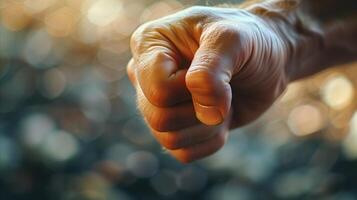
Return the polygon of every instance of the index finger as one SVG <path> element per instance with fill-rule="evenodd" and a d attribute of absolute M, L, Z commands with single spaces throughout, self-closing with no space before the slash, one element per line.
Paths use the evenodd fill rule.
<path fill-rule="evenodd" d="M 139 55 L 136 68 L 136 76 L 138 83 L 149 102 L 156 106 L 161 107 L 166 107 L 174 105 L 181 102 L 190 100 L 190 94 L 186 86 L 185 79 L 187 69 L 180 68 L 180 56 L 176 55 L 172 50 L 165 47 L 159 46 L 153 46 L 143 53 Z"/>

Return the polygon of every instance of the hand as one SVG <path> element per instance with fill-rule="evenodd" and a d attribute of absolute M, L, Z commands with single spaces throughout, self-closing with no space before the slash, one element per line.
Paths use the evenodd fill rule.
<path fill-rule="evenodd" d="M 209 155 L 215 152 L 223 146 L 226 140 L 229 129 L 244 125 L 256 119 L 271 106 L 276 99 L 284 90 L 288 82 L 287 69 L 290 49 L 284 38 L 279 31 L 275 31 L 272 22 L 243 10 L 222 8 L 193 7 L 175 14 L 143 25 L 136 30 L 132 37 L 131 44 L 133 57 L 128 66 L 128 74 L 137 91 L 138 106 L 157 140 L 175 157 L 182 162 L 189 162 Z"/>

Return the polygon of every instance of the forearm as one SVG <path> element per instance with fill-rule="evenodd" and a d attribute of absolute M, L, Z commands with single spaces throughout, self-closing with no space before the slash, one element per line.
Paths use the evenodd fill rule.
<path fill-rule="evenodd" d="M 351 62 L 357 59 L 357 2 L 353 0 L 335 1 L 337 0 L 326 0 L 323 3 L 317 0 L 270 0 L 262 2 L 256 3 L 249 5 L 243 5 L 247 10 L 267 20 L 270 25 L 281 35 L 286 44 L 289 53 L 288 58 L 289 61 L 286 69 L 291 81 L 308 76 L 325 69 L 336 65 Z"/>

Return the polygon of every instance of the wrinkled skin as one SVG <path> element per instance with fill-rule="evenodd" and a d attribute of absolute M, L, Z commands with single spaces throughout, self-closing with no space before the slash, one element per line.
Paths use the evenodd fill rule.
<path fill-rule="evenodd" d="M 246 124 L 255 120 L 268 109 L 284 90 L 288 82 L 287 68 L 289 57 L 289 46 L 280 34 L 274 28 L 269 21 L 243 10 L 222 8 L 193 7 L 172 15 L 143 25 L 136 30 L 132 37 L 131 44 L 133 57 L 129 63 L 127 68 L 129 76 L 136 89 L 138 106 L 153 134 L 160 143 L 176 158 L 182 162 L 190 162 L 205 157 L 220 149 L 226 141 L 229 130 Z"/>

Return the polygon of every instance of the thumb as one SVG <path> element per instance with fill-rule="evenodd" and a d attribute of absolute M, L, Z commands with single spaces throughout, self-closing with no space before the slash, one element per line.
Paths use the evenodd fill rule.
<path fill-rule="evenodd" d="M 211 48 L 212 45 L 202 43 L 195 54 L 190 67 L 186 75 L 186 85 L 191 94 L 197 118 L 203 123 L 207 125 L 216 125 L 222 123 L 227 116 L 228 116 L 231 105 L 232 95 L 231 87 L 229 83 L 233 74 L 234 64 L 234 56 L 229 52 L 225 52 L 232 48 Z"/>

